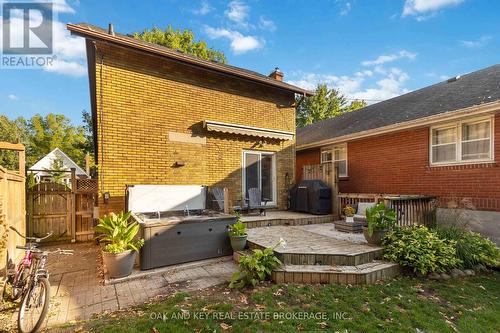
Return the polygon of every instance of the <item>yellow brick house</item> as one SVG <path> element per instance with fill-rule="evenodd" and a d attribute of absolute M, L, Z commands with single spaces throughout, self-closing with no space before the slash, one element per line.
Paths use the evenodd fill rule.
<path fill-rule="evenodd" d="M 126 185 L 143 184 L 202 185 L 228 187 L 231 201 L 240 200 L 252 186 L 260 188 L 263 196 L 271 199 L 270 205 L 284 210 L 287 204 L 287 192 L 294 179 L 295 157 L 295 94 L 307 95 L 307 91 L 283 82 L 283 74 L 277 69 L 268 76 L 240 68 L 204 60 L 166 48 L 85 24 L 67 24 L 71 33 L 86 38 L 86 44 L 96 158 L 98 166 L 100 201 L 100 215 L 124 209 Z"/>

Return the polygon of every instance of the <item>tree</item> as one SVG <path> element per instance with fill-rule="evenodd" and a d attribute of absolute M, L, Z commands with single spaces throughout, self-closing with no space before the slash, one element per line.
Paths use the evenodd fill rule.
<path fill-rule="evenodd" d="M 58 157 L 52 160 L 50 168 L 46 170 L 48 170 L 52 177 L 52 182 L 63 185 L 66 185 L 64 179 L 66 178 L 68 169 L 64 167 L 64 163 L 62 159 Z"/>
<path fill-rule="evenodd" d="M 85 155 L 85 151 L 80 148 L 85 145 L 85 130 L 83 126 L 75 126 L 71 124 L 70 120 L 63 115 L 57 115 L 50 113 L 45 116 L 37 115 L 33 116 L 28 122 L 27 126 L 28 130 L 27 151 L 27 163 L 28 167 L 32 165 L 51 151 L 56 148 L 60 148 L 66 154 L 79 165 L 84 165 Z"/>
<path fill-rule="evenodd" d="M 183 52 L 203 59 L 221 63 L 226 63 L 226 58 L 223 52 L 208 47 L 205 41 L 195 41 L 195 37 L 193 31 L 186 29 L 182 30 L 178 29 L 174 30 L 170 24 L 165 30 L 155 27 L 150 30 L 146 28 L 142 33 L 137 32 L 133 34 L 133 37 L 139 39 Z"/>
<path fill-rule="evenodd" d="M 319 121 L 342 115 L 342 114 L 367 106 L 366 102 L 361 100 L 355 100 L 350 103 L 348 103 L 344 95 L 335 89 L 328 89 L 327 84 L 318 84 L 314 95 L 303 98 L 297 97 L 296 120 L 297 127 L 303 127 Z"/>
<path fill-rule="evenodd" d="M 0 115 L 0 141 L 3 141 L 13 143 L 21 143 L 26 144 L 27 138 L 26 122 L 24 118 L 21 117 L 14 120 L 11 120 L 5 116 Z M 0 165 L 7 169 L 14 170 L 18 170 L 18 153 L 13 151 L 1 150 L 0 153 Z"/>

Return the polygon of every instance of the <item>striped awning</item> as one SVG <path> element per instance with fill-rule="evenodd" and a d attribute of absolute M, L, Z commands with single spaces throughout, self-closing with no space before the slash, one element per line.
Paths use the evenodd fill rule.
<path fill-rule="evenodd" d="M 257 137 L 268 138 L 282 140 L 292 140 L 295 134 L 294 132 L 283 131 L 271 129 L 261 128 L 220 122 L 205 120 L 204 123 L 204 127 L 209 131 L 241 135 L 245 135 Z"/>

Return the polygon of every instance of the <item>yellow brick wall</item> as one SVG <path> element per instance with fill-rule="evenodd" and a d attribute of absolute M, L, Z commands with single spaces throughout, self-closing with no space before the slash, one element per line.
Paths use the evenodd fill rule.
<path fill-rule="evenodd" d="M 294 94 L 282 90 L 187 66 L 166 59 L 98 43 L 96 57 L 96 99 L 97 104 L 99 183 L 101 193 L 110 192 L 112 198 L 108 205 L 100 204 L 101 215 L 110 211 L 123 209 L 125 184 L 197 184 L 228 187 L 232 201 L 242 197 L 242 150 L 259 150 L 276 152 L 278 206 L 285 209 L 287 194 L 285 174 L 293 181 L 295 164 L 295 139 L 290 141 L 266 140 L 263 146 L 256 146 L 261 139 L 254 137 L 208 132 L 202 126 L 203 120 L 211 120 L 295 132 Z M 169 138 L 169 132 L 184 133 L 206 138 L 206 144 L 171 142 Z M 175 161 L 184 161 L 185 166 L 174 167 Z"/>

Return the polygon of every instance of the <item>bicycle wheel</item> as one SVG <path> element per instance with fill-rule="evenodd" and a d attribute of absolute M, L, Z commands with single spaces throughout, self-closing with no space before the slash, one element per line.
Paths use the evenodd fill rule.
<path fill-rule="evenodd" d="M 21 333 L 29 333 L 36 332 L 42 324 L 49 309 L 50 291 L 50 285 L 47 278 L 39 278 L 25 294 L 22 300 L 18 317 L 18 328 Z"/>

